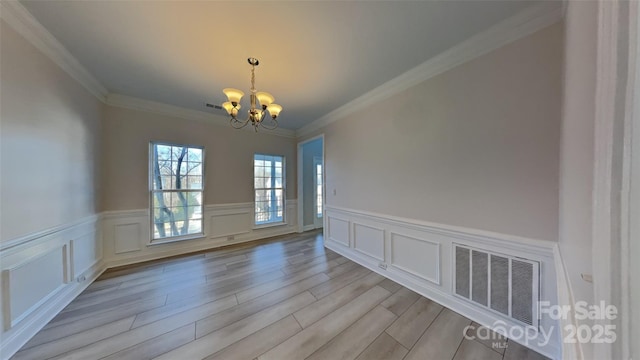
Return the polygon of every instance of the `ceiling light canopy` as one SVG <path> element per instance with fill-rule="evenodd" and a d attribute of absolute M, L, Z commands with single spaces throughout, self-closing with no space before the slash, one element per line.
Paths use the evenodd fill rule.
<path fill-rule="evenodd" d="M 223 92 L 227 97 L 228 101 L 222 104 L 223 107 L 231 117 L 230 122 L 231 126 L 237 129 L 242 128 L 251 123 L 257 133 L 259 126 L 272 131 L 278 126 L 277 118 L 282 110 L 282 106 L 274 103 L 274 97 L 270 94 L 266 92 L 257 92 L 255 86 L 255 67 L 259 65 L 258 59 L 249 57 L 248 62 L 252 67 L 251 72 L 250 107 L 248 111 L 248 117 L 244 120 L 239 120 L 237 117 L 241 107 L 240 102 L 245 93 L 240 90 L 232 88 L 223 88 Z M 269 117 L 265 116 L 268 111 Z"/>

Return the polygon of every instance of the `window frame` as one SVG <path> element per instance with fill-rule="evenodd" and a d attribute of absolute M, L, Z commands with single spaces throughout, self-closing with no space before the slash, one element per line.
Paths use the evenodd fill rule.
<path fill-rule="evenodd" d="M 322 157 L 318 157 L 314 156 L 313 161 L 314 193 L 314 224 L 317 219 L 322 219 L 324 216 L 324 166 Z M 317 168 L 319 165 L 321 170 L 320 179 L 320 194 L 318 192 L 318 175 Z M 318 204 L 318 196 L 320 195 L 320 201 Z M 318 213 L 318 209 L 320 209 L 320 213 Z"/>
<path fill-rule="evenodd" d="M 149 142 L 148 171 L 149 221 L 149 241 L 148 245 L 151 245 L 203 238 L 206 237 L 205 233 L 204 214 L 204 210 L 206 180 L 205 176 L 206 172 L 205 166 L 206 154 L 205 147 L 200 145 L 185 144 L 153 140 Z M 201 232 L 175 236 L 169 236 L 161 238 L 154 238 L 155 229 L 154 208 L 154 194 L 157 192 L 200 192 L 202 200 L 200 206 L 202 215 L 200 220 L 201 224 Z M 200 149 L 202 153 L 200 165 L 202 167 L 201 176 L 202 180 L 201 185 L 201 189 L 183 189 L 155 190 L 153 187 L 154 177 L 154 145 L 172 146 L 179 147 L 185 147 L 189 149 Z"/>
<path fill-rule="evenodd" d="M 286 156 L 280 154 L 266 153 L 254 152 L 252 158 L 252 174 L 253 172 L 252 181 L 253 194 L 252 219 L 252 228 L 256 229 L 287 225 L 286 202 L 286 170 L 287 172 Z M 276 156 L 282 159 L 282 208 L 282 221 L 277 221 L 265 222 L 258 224 L 256 221 L 256 190 L 258 190 L 255 185 L 256 176 L 255 169 L 256 155 L 267 156 Z M 260 188 L 263 189 L 273 189 L 273 192 L 278 188 Z"/>

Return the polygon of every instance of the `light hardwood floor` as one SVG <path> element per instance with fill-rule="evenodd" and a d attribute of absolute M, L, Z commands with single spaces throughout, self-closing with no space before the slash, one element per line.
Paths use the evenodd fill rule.
<path fill-rule="evenodd" d="M 308 232 L 217 250 L 116 269 L 106 272 L 48 324 L 15 355 L 14 359 L 270 359 L 389 359 L 545 359 L 540 355 L 506 339 L 498 339 L 499 347 L 490 342 L 464 339 L 463 332 L 470 320 L 379 275 L 323 247 L 321 232 Z"/>

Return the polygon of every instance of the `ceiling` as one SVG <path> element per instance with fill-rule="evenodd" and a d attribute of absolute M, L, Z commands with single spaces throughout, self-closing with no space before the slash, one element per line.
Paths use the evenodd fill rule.
<path fill-rule="evenodd" d="M 256 70 L 256 88 L 273 94 L 284 109 L 279 119 L 281 128 L 297 129 L 403 73 L 471 36 L 534 4 L 526 1 L 448 1 L 288 1 L 230 2 L 196 1 L 21 1 L 23 5 L 111 92 L 202 111 L 219 112 L 204 107 L 205 102 L 220 104 L 226 100 L 221 90 L 226 87 L 236 87 L 248 93 L 250 85 L 250 67 L 245 59 L 252 56 L 261 60 Z"/>

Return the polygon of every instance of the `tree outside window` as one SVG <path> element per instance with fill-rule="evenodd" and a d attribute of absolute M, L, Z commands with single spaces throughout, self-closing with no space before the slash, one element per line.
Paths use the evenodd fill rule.
<path fill-rule="evenodd" d="M 203 233 L 203 199 L 204 183 L 203 179 L 204 151 L 202 147 L 151 142 L 151 167 L 150 171 L 152 228 L 153 240 L 186 236 Z"/>

